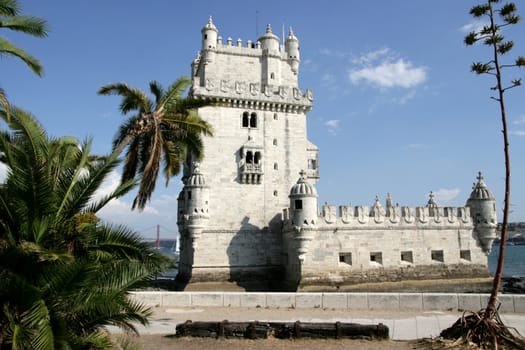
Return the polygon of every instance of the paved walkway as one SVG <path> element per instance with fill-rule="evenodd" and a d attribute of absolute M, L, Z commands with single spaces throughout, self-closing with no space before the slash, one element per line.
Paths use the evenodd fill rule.
<path fill-rule="evenodd" d="M 175 334 L 175 325 L 189 320 L 196 321 L 256 321 L 293 322 L 297 321 L 306 322 L 339 322 L 366 324 L 373 324 L 384 323 L 389 329 L 390 338 L 394 340 L 406 340 L 435 337 L 444 329 L 449 327 L 460 317 L 462 313 L 433 311 L 415 313 L 411 312 L 363 311 L 349 311 L 314 309 L 283 309 L 261 308 L 214 308 L 210 307 L 202 308 L 163 308 L 159 307 L 153 308 L 154 314 L 151 319 L 148 327 L 138 326 L 140 334 Z M 525 335 L 525 314 L 514 314 L 502 314 L 501 318 L 507 326 L 516 328 L 521 335 Z M 120 333 L 119 329 L 111 327 L 109 332 Z"/>

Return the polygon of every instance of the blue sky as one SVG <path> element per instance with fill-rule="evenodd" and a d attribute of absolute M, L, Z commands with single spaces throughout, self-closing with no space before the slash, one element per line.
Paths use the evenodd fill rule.
<path fill-rule="evenodd" d="M 475 75 L 468 70 L 472 61 L 489 59 L 490 49 L 480 46 L 467 48 L 462 42 L 467 30 L 478 25 L 467 12 L 477 1 L 444 0 L 437 2 L 415 0 L 333 1 L 179 1 L 157 0 L 22 1 L 23 12 L 48 19 L 51 30 L 47 39 L 37 39 L 4 31 L 0 33 L 40 59 L 45 68 L 44 78 L 38 78 L 15 58 L 0 57 L 0 83 L 12 103 L 32 112 L 53 136 L 72 135 L 81 139 L 93 137 L 95 153 L 108 153 L 117 126 L 125 119 L 118 112 L 119 98 L 96 95 L 98 88 L 106 83 L 122 81 L 146 90 L 149 81 L 156 80 L 166 86 L 182 75 L 190 75 L 190 65 L 200 48 L 201 30 L 211 14 L 222 38 L 255 40 L 270 22 L 277 36 L 292 26 L 301 46 L 300 87 L 314 90 L 314 107 L 308 116 L 309 139 L 319 147 L 321 180 L 318 184 L 319 203 L 371 205 L 377 195 L 384 201 L 388 191 L 399 205 L 421 206 L 426 204 L 430 190 L 436 193 L 437 203 L 444 206 L 463 206 L 479 171 L 483 171 L 486 182 L 495 194 L 500 218 L 504 189 L 504 165 L 500 115 L 497 103 L 490 99 L 492 77 Z M 162 236 L 173 237 L 176 233 L 176 198 L 181 186 L 179 179 L 174 179 L 166 189 L 160 180 L 149 207 L 142 213 L 130 211 L 131 195 L 109 205 L 100 216 L 111 222 L 124 223 L 150 237 L 155 235 L 156 225 L 160 223 Z M 525 87 L 506 93 L 512 165 L 511 221 L 525 221 Z M 516 45 L 509 58 L 525 54 L 524 21 L 505 33 Z M 525 70 L 513 69 L 505 73 L 508 80 L 525 75 Z M 104 187 L 105 191 L 118 181 L 120 174 L 115 174 Z M 525 1 L 517 1 L 519 12 L 525 17 Z"/>

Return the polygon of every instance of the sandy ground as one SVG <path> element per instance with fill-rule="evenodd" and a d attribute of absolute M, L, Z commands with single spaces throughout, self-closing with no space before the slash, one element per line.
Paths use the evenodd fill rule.
<path fill-rule="evenodd" d="M 147 350 L 257 350 L 316 350 L 320 349 L 325 350 L 341 350 L 345 349 L 360 350 L 404 350 L 421 348 L 417 341 L 367 340 L 337 340 L 333 339 L 327 340 L 284 340 L 272 338 L 264 340 L 222 339 L 185 337 L 179 338 L 172 338 L 161 335 L 143 335 L 139 337 L 130 336 L 126 339 L 133 345 L 136 345 L 138 349 Z"/>

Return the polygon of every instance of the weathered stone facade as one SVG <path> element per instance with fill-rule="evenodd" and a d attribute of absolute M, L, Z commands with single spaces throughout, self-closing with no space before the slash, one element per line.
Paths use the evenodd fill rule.
<path fill-rule="evenodd" d="M 496 221 L 494 198 L 483 182 L 481 174 L 466 207 L 457 208 L 439 208 L 431 197 L 427 206 L 414 208 L 394 206 L 389 195 L 383 208 L 378 198 L 373 206 L 339 206 L 324 205 L 319 213 L 315 183 L 319 179 L 318 148 L 307 140 L 306 114 L 312 107 L 312 90 L 301 90 L 298 83 L 300 57 L 298 40 L 291 30 L 283 46 L 268 26 L 266 33 L 255 42 L 227 39 L 225 44 L 211 18 L 202 30 L 202 48 L 192 65 L 192 97 L 212 99 L 217 102 L 216 106 L 199 109 L 200 115 L 214 126 L 214 136 L 204 138 L 205 158 L 200 162 L 189 161 L 184 170 L 184 186 L 179 196 L 178 223 L 181 242 L 178 280 L 190 284 L 201 282 L 234 282 L 246 289 L 335 289 L 367 283 L 430 279 L 488 277 L 487 256 L 495 236 Z"/>

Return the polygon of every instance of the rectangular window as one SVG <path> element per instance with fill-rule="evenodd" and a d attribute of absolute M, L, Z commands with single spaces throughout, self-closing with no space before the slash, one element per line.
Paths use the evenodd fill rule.
<path fill-rule="evenodd" d="M 402 262 L 413 263 L 413 255 L 412 251 L 402 251 L 401 254 L 401 260 Z"/>
<path fill-rule="evenodd" d="M 471 261 L 471 254 L 470 250 L 461 250 L 460 253 L 460 257 L 462 260 Z"/>
<path fill-rule="evenodd" d="M 352 265 L 352 254 L 350 253 L 340 253 L 339 256 L 339 261 L 340 263 L 344 263 L 348 265 Z"/>
<path fill-rule="evenodd" d="M 382 253 L 380 252 L 371 252 L 370 255 L 370 261 L 382 265 Z"/>
<path fill-rule="evenodd" d="M 443 250 L 432 250 L 431 253 L 431 257 L 432 261 L 439 262 L 444 262 L 444 257 Z"/>
<path fill-rule="evenodd" d="M 187 199 L 190 200 L 191 200 L 192 196 L 192 195 L 191 191 L 187 191 Z"/>
<path fill-rule="evenodd" d="M 295 209 L 297 210 L 301 210 L 303 209 L 303 205 L 302 200 L 298 199 L 296 199 L 295 202 Z"/>

